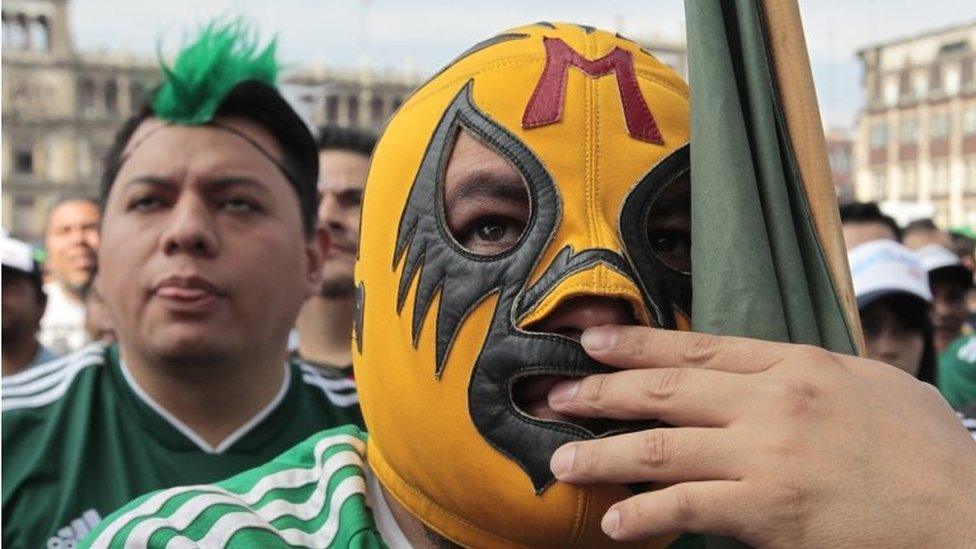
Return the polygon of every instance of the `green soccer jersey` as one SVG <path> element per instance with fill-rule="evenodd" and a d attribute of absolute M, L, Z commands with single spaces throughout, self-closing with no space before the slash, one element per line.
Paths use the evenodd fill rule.
<path fill-rule="evenodd" d="M 938 366 L 937 383 L 941 392 L 954 408 L 961 408 L 976 404 L 976 335 L 969 335 L 958 338 L 939 355 Z"/>
<path fill-rule="evenodd" d="M 171 488 L 143 496 L 115 512 L 98 526 L 81 545 L 82 547 L 143 548 L 225 547 L 230 549 L 311 547 L 316 548 L 386 548 L 370 510 L 364 460 L 366 436 L 354 426 L 345 426 L 316 434 L 265 465 L 215 484 Z"/>
<path fill-rule="evenodd" d="M 2 537 L 5 548 L 71 548 L 112 511 L 142 494 L 166 487 L 214 482 L 258 466 L 322 429 L 348 424 L 363 425 L 353 382 L 309 365 L 291 361 L 283 365 L 287 373 L 280 391 L 267 407 L 218 446 L 212 447 L 141 391 L 119 359 L 117 348 L 94 345 L 70 356 L 2 380 Z"/>

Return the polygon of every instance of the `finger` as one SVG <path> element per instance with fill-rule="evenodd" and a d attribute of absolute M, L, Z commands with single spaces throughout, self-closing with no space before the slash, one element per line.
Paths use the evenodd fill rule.
<path fill-rule="evenodd" d="M 703 369 L 715 369 L 741 373 L 756 373 L 767 369 L 781 360 L 796 346 L 751 339 L 635 326 L 622 326 L 608 325 L 586 329 L 581 338 L 581 344 L 590 356 L 605 364 L 621 368 L 668 368 L 691 367 Z"/>
<path fill-rule="evenodd" d="M 710 427 L 727 425 L 741 416 L 750 399 L 754 384 L 747 377 L 737 373 L 679 368 L 628 370 L 607 374 L 601 374 L 563 381 L 553 387 L 548 396 L 548 405 L 558 412 L 579 417 L 600 417 L 616 419 L 659 419 L 675 425 Z"/>
<path fill-rule="evenodd" d="M 630 541 L 671 534 L 696 533 L 736 537 L 746 530 L 743 526 L 750 500 L 746 486 L 740 481 L 719 480 L 677 484 L 663 489 L 639 494 L 613 505 L 603 517 L 602 528 L 607 535 L 618 541 Z"/>
<path fill-rule="evenodd" d="M 741 478 L 743 458 L 740 447 L 730 442 L 726 429 L 688 428 L 657 428 L 594 440 L 565 444 L 552 455 L 550 467 L 558 480 L 575 484 L 608 483 L 615 484 L 645 482 L 673 483 L 704 480 L 732 480 Z"/>

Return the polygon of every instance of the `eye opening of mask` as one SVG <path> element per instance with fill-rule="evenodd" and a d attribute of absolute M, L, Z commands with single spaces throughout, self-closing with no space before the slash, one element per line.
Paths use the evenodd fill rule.
<path fill-rule="evenodd" d="M 439 184 L 439 205 L 444 227 L 455 245 L 466 253 L 485 259 L 497 258 L 514 249 L 524 237 L 532 214 L 529 187 L 523 175 L 509 159 L 485 140 L 479 138 L 465 126 L 458 125 L 443 167 Z"/>
<path fill-rule="evenodd" d="M 691 275 L 691 228 L 690 205 L 690 169 L 686 167 L 671 176 L 648 203 L 644 210 L 643 222 L 648 248 L 659 261 L 669 268 L 682 274 Z"/>

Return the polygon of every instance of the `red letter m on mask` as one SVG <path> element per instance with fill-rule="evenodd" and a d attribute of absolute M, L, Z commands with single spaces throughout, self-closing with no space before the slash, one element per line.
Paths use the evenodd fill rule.
<path fill-rule="evenodd" d="M 544 38 L 547 60 L 543 73 L 526 108 L 522 122 L 524 128 L 544 126 L 561 120 L 567 77 L 568 66 L 575 67 L 591 78 L 597 78 L 615 73 L 629 135 L 637 139 L 656 144 L 663 144 L 663 138 L 640 91 L 636 77 L 631 53 L 618 47 L 599 59 L 589 61 L 559 38 Z"/>

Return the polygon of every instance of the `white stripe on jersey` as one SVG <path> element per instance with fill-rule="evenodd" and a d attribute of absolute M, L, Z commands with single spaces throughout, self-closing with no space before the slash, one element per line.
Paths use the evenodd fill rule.
<path fill-rule="evenodd" d="M 54 402 L 64 396 L 74 379 L 83 369 L 93 366 L 100 366 L 105 363 L 100 356 L 98 359 L 90 358 L 69 363 L 63 371 L 53 380 L 56 384 L 40 391 L 25 395 L 8 395 L 4 389 L 0 403 L 0 410 L 5 411 L 16 409 L 41 407 Z M 16 392 L 16 388 L 11 388 Z"/>
<path fill-rule="evenodd" d="M 347 499 L 357 494 L 367 494 L 364 479 L 360 476 L 353 476 L 345 479 L 336 486 L 330 498 L 328 517 L 318 531 L 309 532 L 296 528 L 278 529 L 272 526 L 269 521 L 264 519 L 265 507 L 253 512 L 226 513 L 213 525 L 204 537 L 195 542 L 184 536 L 176 536 L 169 543 L 168 547 L 180 548 L 213 547 L 224 547 L 235 534 L 244 528 L 259 528 L 274 532 L 292 546 L 307 547 L 329 547 L 338 533 L 341 508 Z M 322 509 L 321 506 L 311 510 L 316 513 Z"/>
<path fill-rule="evenodd" d="M 343 467 L 361 465 L 362 459 L 353 449 L 333 454 L 324 464 L 321 473 L 315 469 L 292 469 L 281 472 L 289 475 L 282 475 L 289 488 L 299 487 L 314 481 L 316 485 L 307 501 L 301 502 L 293 502 L 282 499 L 275 499 L 255 511 L 267 523 L 286 516 L 294 517 L 302 521 L 308 521 L 317 516 L 322 509 L 328 492 L 327 485 L 335 473 Z M 208 507 L 220 504 L 254 506 L 266 493 L 252 491 L 243 495 L 239 495 L 212 485 L 209 492 L 197 495 L 183 504 L 169 516 L 157 517 L 140 522 L 127 537 L 127 545 L 139 547 L 147 546 L 149 538 L 160 528 L 170 528 L 180 531 L 186 530 Z M 239 513 L 231 513 L 222 517 L 221 521 L 228 517 L 235 522 L 240 520 Z M 362 477 L 352 477 L 346 480 L 357 480 L 365 493 L 365 484 Z M 200 546 L 223 547 L 224 543 L 209 545 L 201 541 Z M 304 480 L 300 484 L 296 483 L 296 479 Z M 315 546 L 326 547 L 328 543 Z"/>
<path fill-rule="evenodd" d="M 70 374 L 73 370 L 72 368 L 82 364 L 87 366 L 91 364 L 103 362 L 103 355 L 86 355 L 76 357 L 76 360 L 70 361 L 65 363 L 62 368 L 43 377 L 26 382 L 9 386 L 5 384 L 2 389 L 2 398 L 23 397 L 43 392 L 55 386 L 63 380 L 65 376 Z"/>
<path fill-rule="evenodd" d="M 139 505 L 113 520 L 91 545 L 95 547 L 107 546 L 120 531 L 136 519 L 156 514 L 171 499 L 179 494 L 202 490 L 209 491 L 196 497 L 208 496 L 212 498 L 220 494 L 234 497 L 248 505 L 253 505 L 273 490 L 281 488 L 296 488 L 317 480 L 319 476 L 327 483 L 335 471 L 326 472 L 320 471 L 324 454 L 329 447 L 340 444 L 347 444 L 352 446 L 357 452 L 341 451 L 330 457 L 330 461 L 337 456 L 345 454 L 347 458 L 341 459 L 341 466 L 349 465 L 345 461 L 354 455 L 360 464 L 366 447 L 363 441 L 354 436 L 342 434 L 326 437 L 319 441 L 314 448 L 315 464 L 312 468 L 297 468 L 287 469 L 270 474 L 262 478 L 245 494 L 237 495 L 213 485 L 201 485 L 171 488 L 159 492 L 149 497 Z"/>
<path fill-rule="evenodd" d="M 324 375 L 321 370 L 309 364 L 300 362 L 299 365 L 302 370 L 305 374 L 317 376 L 323 380 L 323 383 L 319 386 L 326 387 L 332 390 L 353 389 L 355 388 L 355 383 L 352 379 L 343 377 L 341 378 L 334 378 Z"/>
<path fill-rule="evenodd" d="M 56 375 L 67 367 L 68 364 L 89 356 L 102 356 L 105 350 L 104 344 L 98 343 L 94 343 L 76 352 L 29 369 L 25 371 L 2 378 L 2 387 L 5 392 L 10 388 L 20 386 L 46 376 L 49 374 Z"/>
<path fill-rule="evenodd" d="M 316 374 L 303 374 L 303 382 L 319 387 L 323 392 L 331 403 L 340 407 L 349 407 L 359 403 L 358 393 L 354 390 L 341 393 L 334 390 L 329 386 L 328 382 L 333 381 Z"/>
<path fill-rule="evenodd" d="M 964 416 L 961 412 L 957 412 L 957 415 L 965 428 L 969 431 L 974 440 L 976 440 L 976 418 L 972 418 Z"/>

